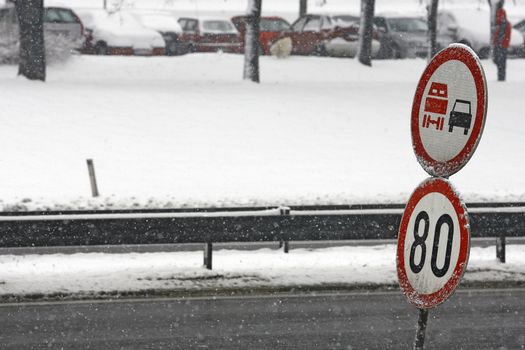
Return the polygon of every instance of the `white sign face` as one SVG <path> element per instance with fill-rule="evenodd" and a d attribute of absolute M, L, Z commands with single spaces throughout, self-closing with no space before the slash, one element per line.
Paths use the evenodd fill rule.
<path fill-rule="evenodd" d="M 467 264 L 469 247 L 469 234 L 467 213 L 458 196 L 446 180 L 437 178 L 431 178 L 420 185 L 411 197 L 408 203 L 403 216 L 398 237 L 397 266 L 400 284 L 410 302 L 421 308 L 433 307 L 442 302 L 450 296 L 459 282 Z"/>
<path fill-rule="evenodd" d="M 456 172 L 468 162 L 480 139 L 484 124 L 486 112 L 486 84 L 484 74 L 478 58 L 470 49 L 463 45 L 453 45 L 437 54 L 424 71 L 417 88 L 413 106 L 411 124 L 413 146 L 419 162 L 428 173 L 434 176 L 449 176 Z"/>
<path fill-rule="evenodd" d="M 446 162 L 457 156 L 465 146 L 476 119 L 476 88 L 474 80 L 468 68 L 463 62 L 456 60 L 450 60 L 441 65 L 432 75 L 426 87 L 423 96 L 424 103 L 420 105 L 419 118 L 420 136 L 425 150 L 431 158 L 441 162 Z"/>
<path fill-rule="evenodd" d="M 442 193 L 432 192 L 423 197 L 416 206 L 410 218 L 405 237 L 404 266 L 409 282 L 418 293 L 425 294 L 431 294 L 440 290 L 451 277 L 458 260 L 460 243 L 460 234 L 457 215 L 450 201 Z"/>

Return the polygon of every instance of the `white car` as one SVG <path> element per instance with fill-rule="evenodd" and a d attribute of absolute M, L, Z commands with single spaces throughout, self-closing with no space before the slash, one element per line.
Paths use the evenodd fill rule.
<path fill-rule="evenodd" d="M 450 37 L 450 43 L 455 42 L 462 43 L 470 47 L 482 58 L 488 58 L 490 54 L 491 39 L 490 28 L 490 13 L 487 9 L 469 8 L 453 8 L 439 11 L 438 16 L 438 34 Z M 508 52 L 511 55 L 522 55 L 523 51 L 523 37 L 520 32 L 513 28 L 511 32 L 511 40 Z"/>
<path fill-rule="evenodd" d="M 307 14 L 296 20 L 292 25 L 292 31 L 285 35 L 291 38 L 293 47 L 292 52 L 295 54 L 308 55 L 315 54 L 313 55 L 344 57 L 352 57 L 356 56 L 358 50 L 359 30 L 359 24 L 358 17 L 349 15 L 311 14 Z M 376 31 L 374 31 L 372 42 L 372 57 L 376 56 L 379 50 L 380 45 Z"/>
<path fill-rule="evenodd" d="M 93 53 L 101 55 L 139 55 L 148 56 L 165 54 L 165 42 L 161 34 L 154 30 L 144 27 L 131 13 L 120 11 L 112 13 L 89 11 L 78 11 L 85 25 L 88 36 L 86 40 L 87 44 L 84 51 L 87 53 Z"/>
<path fill-rule="evenodd" d="M 171 14 L 155 13 L 142 13 L 136 12 L 134 14 L 137 19 L 143 26 L 156 31 L 161 34 L 165 42 L 167 55 L 175 55 L 183 53 L 179 38 L 182 33 L 181 27 L 175 18 Z"/>

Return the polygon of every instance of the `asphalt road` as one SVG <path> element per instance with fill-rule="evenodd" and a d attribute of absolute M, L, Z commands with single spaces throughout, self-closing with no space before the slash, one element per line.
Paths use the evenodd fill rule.
<path fill-rule="evenodd" d="M 407 303 L 398 291 L 393 292 L 299 295 L 173 299 L 142 299 L 121 301 L 7 304 L 0 305 L 0 348 L 5 349 L 392 349 L 408 349 L 412 347 L 418 311 Z M 430 311 L 426 343 L 426 349 L 525 349 L 525 289 L 503 290 L 461 290 L 436 309 Z"/>

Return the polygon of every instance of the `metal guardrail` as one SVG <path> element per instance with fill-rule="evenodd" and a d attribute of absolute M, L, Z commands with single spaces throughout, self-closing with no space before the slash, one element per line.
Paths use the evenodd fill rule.
<path fill-rule="evenodd" d="M 371 205 L 296 206 L 288 207 L 211 208 L 139 210 L 13 212 L 0 213 L 0 247 L 45 247 L 62 246 L 205 243 L 205 265 L 211 269 L 211 257 L 212 243 L 227 242 L 270 242 L 373 239 L 396 239 L 404 206 L 399 204 Z M 472 203 L 467 205 L 470 218 L 472 237 L 497 237 L 498 257 L 505 261 L 505 236 L 525 236 L 525 203 Z"/>

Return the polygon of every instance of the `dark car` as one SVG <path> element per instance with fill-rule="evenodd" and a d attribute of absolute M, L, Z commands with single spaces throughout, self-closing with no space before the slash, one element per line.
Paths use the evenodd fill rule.
<path fill-rule="evenodd" d="M 525 54 L 525 19 L 515 24 L 513 27 L 520 32 L 523 36 L 523 41 L 524 43 L 522 49 L 521 55 L 518 56 L 523 57 Z"/>
<path fill-rule="evenodd" d="M 323 14 L 323 15 L 310 14 L 299 17 L 292 25 L 292 32 L 283 35 L 290 37 L 292 41 L 292 53 L 300 55 L 310 55 L 351 57 L 357 55 L 359 28 L 359 21 L 353 21 L 345 20 L 344 16 Z M 372 55 L 375 56 L 379 49 L 379 42 L 375 31 L 372 43 Z M 355 16 L 350 17 L 355 18 Z"/>
<path fill-rule="evenodd" d="M 409 16 L 401 14 L 397 15 L 379 15 L 374 18 L 374 23 L 380 34 L 381 48 L 377 58 L 409 58 L 420 57 L 425 58 L 428 54 L 429 46 L 427 38 L 427 33 L 428 29 L 427 22 L 422 18 Z"/>
<path fill-rule="evenodd" d="M 238 53 L 242 52 L 242 44 L 240 34 L 229 19 L 217 18 L 204 18 L 182 17 L 177 20 L 182 29 L 182 33 L 179 37 L 179 43 L 183 52 L 214 52 L 221 51 L 231 53 Z"/>
<path fill-rule="evenodd" d="M 454 103 L 453 109 L 450 113 L 450 116 L 448 124 L 449 126 L 449 132 L 452 132 L 454 127 L 464 128 L 464 135 L 467 135 L 469 130 L 471 126 L 472 118 L 471 109 L 471 105 L 470 101 L 458 99 Z"/>
<path fill-rule="evenodd" d="M 291 32 L 291 27 L 289 23 L 281 17 L 273 16 L 260 17 L 259 32 L 259 53 L 265 55 L 269 55 L 270 53 L 271 46 L 281 37 L 282 33 L 286 33 Z M 233 23 L 239 32 L 244 46 L 246 27 L 246 16 L 236 16 L 231 19 Z"/>

